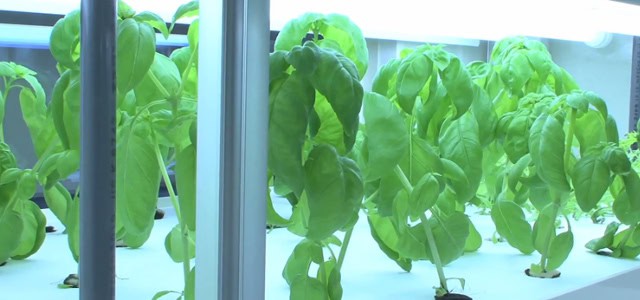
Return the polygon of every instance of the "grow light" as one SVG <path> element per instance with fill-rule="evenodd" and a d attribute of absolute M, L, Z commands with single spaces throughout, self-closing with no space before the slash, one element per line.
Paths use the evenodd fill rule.
<path fill-rule="evenodd" d="M 371 38 L 421 42 L 429 42 L 435 38 L 450 37 L 496 41 L 509 36 L 519 35 L 594 43 L 602 39 L 603 33 L 615 33 L 631 35 L 640 35 L 640 7 L 623 3 L 606 0 L 542 0 L 534 2 L 519 0 L 498 0 L 474 1 L 452 0 L 448 1 L 426 0 L 398 0 L 387 2 L 374 2 L 363 0 L 330 0 L 320 1 L 284 0 L 271 0 L 271 30 L 280 30 L 288 20 L 295 18 L 308 11 L 323 13 L 337 13 L 349 16 L 362 30 L 366 37 Z"/>

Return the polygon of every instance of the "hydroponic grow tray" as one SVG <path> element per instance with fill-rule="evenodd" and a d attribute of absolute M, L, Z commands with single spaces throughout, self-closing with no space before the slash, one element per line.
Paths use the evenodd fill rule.
<path fill-rule="evenodd" d="M 540 258 L 535 255 L 523 255 L 505 243 L 496 244 L 485 240 L 478 252 L 466 254 L 445 268 L 450 277 L 465 277 L 467 284 L 464 293 L 478 300 L 520 299 L 524 300 L 553 299 L 577 299 L 572 295 L 561 295 L 588 287 L 592 288 L 581 292 L 595 299 L 604 299 L 593 294 L 600 292 L 609 298 L 617 294 L 624 299 L 633 299 L 634 295 L 640 295 L 640 289 L 633 289 L 634 278 L 630 277 L 615 284 L 602 281 L 640 269 L 640 260 L 613 259 L 592 254 L 582 245 L 603 233 L 605 225 L 594 224 L 586 219 L 574 223 L 575 242 L 572 254 L 561 269 L 562 275 L 557 279 L 540 279 L 527 277 L 522 270 Z M 345 261 L 342 282 L 344 290 L 343 299 L 351 300 L 370 299 L 432 299 L 433 291 L 430 285 L 438 280 L 432 263 L 426 262 L 416 262 L 411 273 L 404 272 L 384 255 L 370 235 L 365 216 L 362 215 L 355 228 Z M 48 235 L 41 250 L 25 261 L 11 261 L 0 269 L 0 283 L 1 299 L 29 299 L 67 300 L 78 298 L 78 289 L 58 289 L 57 284 L 69 273 L 75 272 L 76 265 L 68 251 L 66 236 L 61 233 L 62 227 L 50 212 L 45 210 L 49 223 L 57 228 L 59 232 Z M 171 261 L 164 249 L 165 236 L 177 222 L 171 208 L 167 206 L 165 218 L 157 221 L 149 242 L 137 250 L 117 249 L 117 299 L 128 300 L 151 299 L 156 292 L 163 290 L 182 290 L 181 265 Z M 289 288 L 281 275 L 282 268 L 291 252 L 300 239 L 284 229 L 275 229 L 267 233 L 266 270 L 266 300 L 289 299 Z M 493 234 L 494 227 L 489 216 L 470 213 L 470 217 L 485 239 Z M 274 199 L 276 210 L 287 216 L 286 200 Z"/>

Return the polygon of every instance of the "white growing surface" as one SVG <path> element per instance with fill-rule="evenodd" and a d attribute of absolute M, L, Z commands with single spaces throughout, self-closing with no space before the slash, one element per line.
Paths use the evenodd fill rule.
<path fill-rule="evenodd" d="M 449 277 L 464 277 L 468 283 L 464 292 L 475 300 L 492 299 L 520 299 L 525 300 L 550 299 L 567 292 L 587 286 L 620 273 L 640 268 L 640 260 L 625 260 L 592 255 L 583 245 L 589 240 L 603 234 L 606 225 L 593 224 L 588 220 L 572 223 L 576 242 L 569 258 L 561 268 L 562 276 L 557 279 L 540 279 L 527 277 L 522 271 L 532 263 L 539 261 L 539 254 L 523 255 L 505 243 L 495 244 L 485 240 L 479 252 L 466 254 L 445 268 L 445 274 Z M 428 261 L 415 262 L 411 273 L 404 272 L 392 261 L 385 256 L 371 237 L 365 216 L 361 215 L 355 230 L 343 265 L 342 280 L 345 300 L 396 299 L 409 300 L 416 299 L 432 299 L 437 279 L 435 268 Z M 37 299 L 60 300 L 78 299 L 78 289 L 58 289 L 57 285 L 70 273 L 75 273 L 76 266 L 67 248 L 67 237 L 59 232 L 48 235 L 44 245 L 38 253 L 25 261 L 11 261 L 5 266 L 0 268 L 0 299 Z M 182 266 L 171 261 L 164 249 L 164 238 L 177 221 L 169 208 L 165 219 L 157 221 L 150 240 L 140 250 L 117 249 L 117 299 L 127 300 L 150 299 L 158 290 L 182 290 Z M 288 257 L 300 238 L 282 228 L 268 232 L 266 259 L 267 263 L 266 286 L 266 300 L 283 300 L 289 298 L 289 289 L 281 274 Z M 488 216 L 470 214 L 471 218 L 484 238 L 490 237 L 495 228 Z M 274 199 L 277 210 L 287 217 L 288 206 L 282 199 Z M 50 224 L 62 229 L 53 216 L 45 209 Z M 454 281 L 450 281 L 450 287 L 459 292 L 459 285 Z"/>

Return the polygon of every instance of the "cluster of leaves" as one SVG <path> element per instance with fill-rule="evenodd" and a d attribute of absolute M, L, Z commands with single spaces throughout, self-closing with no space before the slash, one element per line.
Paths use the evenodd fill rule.
<path fill-rule="evenodd" d="M 116 64 L 117 117 L 116 124 L 116 210 L 117 238 L 131 248 L 141 247 L 148 239 L 152 231 L 161 179 L 167 186 L 180 223 L 166 236 L 165 247 L 172 261 L 184 263 L 185 291 L 178 298 L 193 299 L 194 268 L 190 268 L 190 261 L 195 255 L 195 186 L 198 26 L 198 19 L 192 21 L 188 33 L 189 45 L 176 50 L 168 57 L 156 52 L 156 30 L 166 39 L 179 19 L 198 16 L 198 1 L 190 2 L 178 8 L 170 24 L 152 12 L 137 13 L 121 0 L 118 6 Z M 10 258 L 21 259 L 29 256 L 39 248 L 44 238 L 45 219 L 39 208 L 29 200 L 35 192 L 38 183 L 43 187 L 46 202 L 53 213 L 65 225 L 71 251 L 75 260 L 79 260 L 79 187 L 74 198 L 60 182 L 80 169 L 80 82 L 81 78 L 80 57 L 80 10 L 74 10 L 56 23 L 50 38 L 50 50 L 57 63 L 60 76 L 55 85 L 49 102 L 33 71 L 10 63 L 0 63 L 0 76 L 4 78 L 4 92 L 0 96 L 1 117 L 4 111 L 4 100 L 11 89 L 19 89 L 22 112 L 39 159 L 33 169 L 23 170 L 17 168 L 15 160 L 6 144 L 1 143 L 0 186 L 0 262 Z M 172 166 L 181 196 L 176 196 L 167 171 Z M 157 297 L 171 293 L 162 291 Z"/>
<path fill-rule="evenodd" d="M 45 236 L 46 218 L 37 204 L 30 200 L 36 192 L 38 183 L 42 184 L 46 181 L 40 176 L 46 151 L 50 151 L 49 143 L 55 134 L 46 122 L 51 118 L 47 110 L 44 90 L 38 81 L 35 72 L 23 66 L 8 62 L 0 62 L 0 77 L 3 81 L 0 91 L 0 264 L 5 264 L 9 259 L 20 260 L 28 258 L 40 249 L 44 241 Z M 24 120 L 30 130 L 39 160 L 32 169 L 20 169 L 9 145 L 5 143 L 4 134 L 4 128 L 5 102 L 12 90 L 17 90 Z M 58 191 L 59 185 L 54 185 L 52 192 L 62 196 L 63 191 Z"/>
<path fill-rule="evenodd" d="M 309 13 L 289 22 L 278 35 L 275 44 L 275 50 L 270 56 L 270 101 L 268 165 L 270 187 L 268 193 L 268 221 L 270 225 L 285 226 L 291 232 L 304 238 L 294 249 L 283 271 L 283 276 L 291 288 L 291 299 L 341 299 L 342 293 L 340 270 L 353 228 L 357 220 L 363 197 L 363 181 L 360 169 L 350 157 L 357 137 L 363 92 L 360 80 L 367 70 L 368 52 L 365 41 L 360 30 L 346 16 Z M 271 204 L 271 192 L 288 199 L 292 206 L 292 216 L 288 220 L 277 215 Z M 308 276 L 312 263 L 318 265 L 317 277 Z M 342 242 L 334 235 L 339 231 L 347 231 Z M 341 246 L 339 257 L 335 255 L 331 245 Z M 307 38 L 308 31 L 313 32 L 313 37 Z"/>

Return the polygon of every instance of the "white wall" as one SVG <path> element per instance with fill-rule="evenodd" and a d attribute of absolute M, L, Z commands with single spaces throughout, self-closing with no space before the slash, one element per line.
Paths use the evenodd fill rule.
<path fill-rule="evenodd" d="M 621 136 L 628 132 L 631 79 L 632 49 L 633 36 L 614 35 L 610 44 L 602 48 L 592 48 L 583 43 L 554 40 L 546 42 L 555 62 L 573 75 L 582 89 L 592 91 L 596 93 L 607 102 L 609 112 L 616 119 Z"/>

